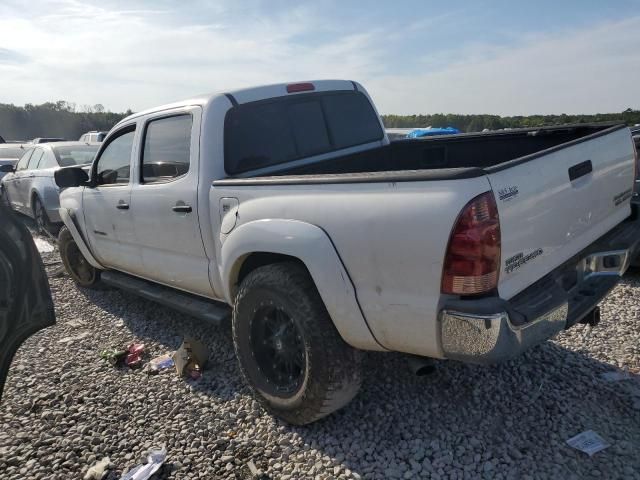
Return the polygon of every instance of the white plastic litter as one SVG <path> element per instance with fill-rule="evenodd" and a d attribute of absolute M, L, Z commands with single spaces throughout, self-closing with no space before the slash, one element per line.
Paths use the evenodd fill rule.
<path fill-rule="evenodd" d="M 151 450 L 148 455 L 147 458 L 148 463 L 141 465 L 135 467 L 124 475 L 121 480 L 148 480 L 152 475 L 158 471 L 163 464 L 166 458 L 166 449 L 163 445 L 163 448 Z"/>
<path fill-rule="evenodd" d="M 591 456 L 600 451 L 610 446 L 605 440 L 592 430 L 588 430 L 569 439 L 566 443 L 573 448 L 581 451 Z"/>
<path fill-rule="evenodd" d="M 84 480 L 99 480 L 103 478 L 107 470 L 110 468 L 111 464 L 109 457 L 104 457 L 102 460 L 95 464 L 85 473 Z"/>

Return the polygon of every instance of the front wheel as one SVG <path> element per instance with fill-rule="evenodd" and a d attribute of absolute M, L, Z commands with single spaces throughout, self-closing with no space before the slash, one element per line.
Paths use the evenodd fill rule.
<path fill-rule="evenodd" d="M 58 238 L 58 245 L 61 258 L 66 270 L 77 285 L 85 288 L 96 289 L 102 288 L 100 277 L 101 270 L 97 269 L 90 264 L 83 255 L 67 227 L 65 226 L 60 231 Z"/>
<path fill-rule="evenodd" d="M 357 394 L 362 380 L 361 371 L 362 353 L 345 343 L 336 329 L 307 271 L 301 264 L 287 262 L 260 267 L 249 274 L 242 282 L 235 302 L 233 314 L 233 340 L 242 374 L 263 406 L 274 415 L 292 424 L 301 425 L 313 422 L 344 406 Z"/>

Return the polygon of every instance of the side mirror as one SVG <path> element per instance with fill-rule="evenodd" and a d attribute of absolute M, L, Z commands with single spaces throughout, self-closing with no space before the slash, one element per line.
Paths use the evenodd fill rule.
<path fill-rule="evenodd" d="M 10 164 L 0 165 L 0 172 L 5 173 L 13 173 L 14 171 L 14 166 Z"/>
<path fill-rule="evenodd" d="M 61 188 L 84 186 L 88 183 L 89 177 L 86 171 L 79 167 L 67 167 L 55 171 L 54 176 L 57 186 Z"/>

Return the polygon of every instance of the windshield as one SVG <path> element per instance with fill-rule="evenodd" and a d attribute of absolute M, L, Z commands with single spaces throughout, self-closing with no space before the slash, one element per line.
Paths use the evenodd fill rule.
<path fill-rule="evenodd" d="M 91 163 L 99 147 L 96 145 L 79 145 L 75 146 L 62 146 L 53 148 L 54 153 L 57 161 L 61 167 L 79 165 Z"/>
<path fill-rule="evenodd" d="M 20 158 L 25 151 L 24 149 L 18 147 L 16 148 L 0 148 L 0 158 L 7 159 L 16 159 Z"/>
<path fill-rule="evenodd" d="M 228 174 L 239 173 L 334 151 L 383 139 L 383 132 L 377 115 L 366 96 L 360 92 L 350 91 L 334 92 L 290 96 L 240 105 L 230 110 L 225 118 L 225 168 Z"/>

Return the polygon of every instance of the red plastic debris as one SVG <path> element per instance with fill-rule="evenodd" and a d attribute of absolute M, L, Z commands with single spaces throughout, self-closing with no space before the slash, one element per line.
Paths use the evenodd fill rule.
<path fill-rule="evenodd" d="M 129 345 L 127 349 L 127 354 L 125 358 L 125 364 L 131 368 L 135 368 L 140 366 L 142 362 L 142 355 L 144 352 L 145 344 L 134 344 Z"/>

